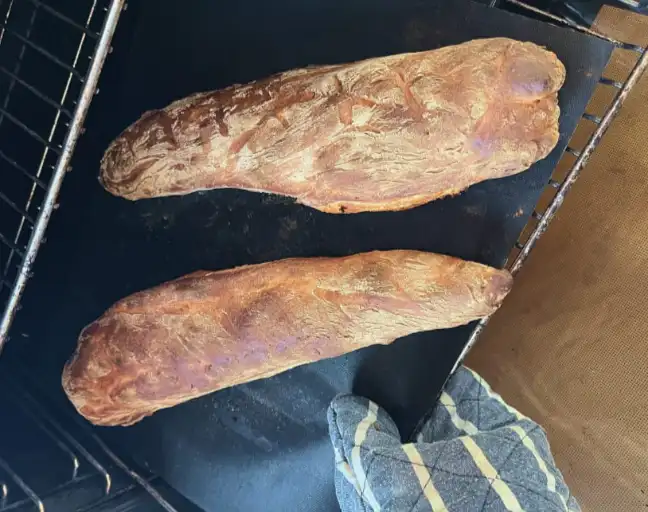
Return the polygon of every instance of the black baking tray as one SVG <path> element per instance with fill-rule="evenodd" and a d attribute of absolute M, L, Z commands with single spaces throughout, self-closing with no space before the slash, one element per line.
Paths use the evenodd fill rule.
<path fill-rule="evenodd" d="M 132 2 L 118 31 L 111 56 L 71 172 L 66 179 L 57 211 L 40 255 L 3 362 L 23 365 L 63 408 L 60 369 L 74 349 L 79 330 L 121 297 L 199 269 L 219 269 L 295 256 L 336 256 L 378 249 L 416 249 L 442 253 L 501 267 L 530 215 L 581 116 L 613 48 L 603 40 L 464 0 L 310 0 L 224 2 L 157 0 L 154 8 L 150 2 Z M 459 195 L 403 212 L 327 215 L 277 196 L 222 190 L 132 203 L 109 195 L 97 183 L 99 161 L 108 143 L 146 110 L 158 108 L 188 94 L 256 79 L 278 71 L 308 65 L 346 62 L 368 57 L 435 48 L 494 35 L 529 40 L 553 50 L 567 67 L 567 80 L 560 94 L 560 143 L 550 156 L 520 175 L 480 184 Z M 334 464 L 326 427 L 326 408 L 335 394 L 352 391 L 373 398 L 393 415 L 405 440 L 420 417 L 432 406 L 473 326 L 408 336 L 389 346 L 371 347 L 345 356 L 301 367 L 266 380 L 230 388 L 161 412 L 129 428 L 96 429 L 113 447 L 155 472 L 205 510 L 325 511 L 337 509 L 333 485 Z"/>

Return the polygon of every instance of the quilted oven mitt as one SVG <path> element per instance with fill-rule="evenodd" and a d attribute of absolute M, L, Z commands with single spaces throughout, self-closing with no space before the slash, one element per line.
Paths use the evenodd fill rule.
<path fill-rule="evenodd" d="M 493 511 L 580 511 L 579 506 L 567 487 L 553 460 L 546 435 L 540 426 L 504 402 L 478 374 L 462 366 L 449 381 L 430 417 L 414 434 L 415 442 L 403 444 L 395 423 L 383 409 L 368 399 L 345 394 L 334 399 L 328 410 L 329 431 L 336 458 L 336 494 L 343 512 L 394 511 L 453 511 L 470 512 Z"/>

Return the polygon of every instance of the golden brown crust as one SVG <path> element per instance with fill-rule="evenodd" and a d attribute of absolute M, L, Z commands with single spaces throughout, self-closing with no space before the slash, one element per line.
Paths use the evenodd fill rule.
<path fill-rule="evenodd" d="M 565 68 L 554 54 L 530 43 L 501 38 L 477 40 L 436 50 L 371 59 L 355 63 L 303 69 L 277 74 L 267 79 L 185 98 L 157 111 L 147 113 L 118 137 L 107 150 L 101 165 L 101 183 L 111 193 L 131 199 L 183 194 L 203 189 L 234 188 L 275 193 L 295 197 L 300 203 L 331 213 L 405 209 L 462 190 L 475 183 L 521 172 L 550 152 L 558 141 L 558 116 L 557 93 L 565 78 Z"/>
<path fill-rule="evenodd" d="M 387 344 L 400 337 L 414 332 L 458 326 L 492 313 L 510 290 L 511 278 L 507 272 L 445 256 L 415 251 L 387 251 L 360 254 L 341 258 L 289 259 L 217 272 L 197 272 L 119 301 L 102 316 L 82 331 L 76 352 L 64 369 L 62 380 L 65 391 L 79 412 L 96 425 L 129 425 L 156 411 L 229 386 L 273 375 L 299 365 L 335 356 L 374 344 Z"/>

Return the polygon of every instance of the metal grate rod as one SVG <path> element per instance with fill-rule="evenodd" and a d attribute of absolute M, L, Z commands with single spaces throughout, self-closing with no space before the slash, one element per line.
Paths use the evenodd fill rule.
<path fill-rule="evenodd" d="M 519 7 L 543 16 L 557 22 L 587 34 L 607 41 L 613 44 L 617 47 L 635 51 L 639 53 L 643 53 L 644 49 L 639 46 L 630 44 L 614 39 L 594 30 L 583 26 L 568 19 L 558 16 L 535 7 L 518 0 L 505 0 L 508 2 Z"/>
<path fill-rule="evenodd" d="M 5 23 L 9 18 L 11 14 L 13 8 L 14 0 L 10 0 L 5 16 Z M 30 23 L 29 27 L 27 31 L 29 33 L 31 30 L 35 16 L 35 12 L 34 10 L 30 19 Z M 3 27 L 0 30 L 0 44 L 4 38 L 5 31 Z"/>
<path fill-rule="evenodd" d="M 35 410 L 37 410 L 39 415 L 55 430 L 103 476 L 105 481 L 105 494 L 109 494 L 112 484 L 112 478 L 110 474 L 96 459 L 93 455 L 92 455 L 61 426 L 39 403 L 27 390 L 13 384 L 12 380 L 5 376 L 3 378 L 5 384 L 10 383 L 16 393 L 21 395 L 21 398 L 30 403 L 31 407 Z"/>
<path fill-rule="evenodd" d="M 7 337 L 9 327 L 14 316 L 37 252 L 43 239 L 46 227 L 52 212 L 67 168 L 77 141 L 82 131 L 82 125 L 96 89 L 100 73 L 110 48 L 110 42 L 114 33 L 125 0 L 112 0 L 108 9 L 101 34 L 94 51 L 89 70 L 78 100 L 68 133 L 65 138 L 61 154 L 58 160 L 38 218 L 27 246 L 24 259 L 18 273 L 14 287 L 11 292 L 5 313 L 0 322 L 0 352 Z M 67 94 L 68 87 L 63 94 Z"/>
<path fill-rule="evenodd" d="M 28 0 L 39 8 L 71 26 L 82 32 L 86 35 L 94 39 L 98 39 L 99 35 L 91 30 L 83 26 L 64 15 L 60 13 L 48 5 L 38 0 Z"/>
<path fill-rule="evenodd" d="M 8 70 L 2 66 L 0 66 L 0 71 L 12 78 L 15 81 L 20 84 L 31 92 L 38 97 L 58 110 L 62 112 L 67 116 L 71 118 L 72 117 L 72 113 L 62 105 L 39 91 L 34 87 L 29 84 L 15 74 Z"/>
<path fill-rule="evenodd" d="M 26 219 L 29 224 L 33 225 L 35 222 L 29 214 L 17 205 L 3 193 L 0 191 L 0 200 L 4 201 L 8 205 L 15 211 L 20 215 Z"/>
<path fill-rule="evenodd" d="M 578 156 L 549 206 L 515 259 L 510 269 L 510 273 L 514 276 L 519 272 L 538 240 L 547 229 L 563 202 L 567 194 L 575 182 L 603 136 L 620 110 L 631 91 L 648 66 L 648 53 L 644 52 L 636 63 L 622 88 L 617 94 L 611 105 L 587 142 L 582 151 L 573 153 Z M 460 354 L 451 373 L 454 373 L 487 325 L 492 315 L 481 319 L 473 330 L 464 348 Z"/>
<path fill-rule="evenodd" d="M 9 157 L 3 152 L 0 149 L 0 158 L 8 163 L 27 177 L 32 181 L 38 186 L 44 190 L 48 189 L 47 188 L 46 184 L 41 180 L 37 177 L 33 175 L 14 160 Z"/>
<path fill-rule="evenodd" d="M 24 251 L 13 242 L 0 233 L 0 241 L 4 243 L 5 245 L 11 249 L 11 251 L 17 253 L 22 259 L 24 256 Z"/>
<path fill-rule="evenodd" d="M 93 438 L 102 449 L 113 461 L 121 469 L 128 474 L 141 486 L 168 512 L 178 512 L 176 508 L 171 505 L 149 482 L 130 468 L 95 434 L 91 434 Z"/>
<path fill-rule="evenodd" d="M 51 429 L 46 426 L 42 420 L 38 418 L 36 414 L 27 407 L 23 400 L 19 400 L 13 392 L 10 396 L 10 399 L 46 434 L 56 445 L 63 452 L 70 458 L 72 465 L 71 477 L 70 480 L 76 479 L 80 465 L 76 454 L 62 441 L 54 434 Z"/>
<path fill-rule="evenodd" d="M 8 112 L 5 108 L 0 107 L 0 113 L 5 117 L 11 121 L 17 126 L 26 132 L 36 140 L 49 149 L 57 154 L 61 155 L 61 149 L 52 146 L 42 137 L 36 132 L 28 127 L 14 116 Z"/>
<path fill-rule="evenodd" d="M 107 501 L 104 497 L 81 508 L 76 510 L 75 512 L 92 512 L 101 509 L 105 510 L 106 505 L 111 502 L 126 494 L 136 489 L 136 484 L 132 484 L 118 490 L 111 494 Z M 151 481 L 154 479 L 160 477 L 154 477 Z"/>
<path fill-rule="evenodd" d="M 602 84 L 607 85 L 620 89 L 623 87 L 623 83 L 615 80 L 604 77 L 600 77 L 599 82 Z"/>
<path fill-rule="evenodd" d="M 67 64 L 51 53 L 41 47 L 24 36 L 7 27 L 6 23 L 0 23 L 3 31 L 11 35 L 21 41 L 22 43 L 36 51 L 64 69 L 68 71 L 78 78 L 82 82 L 84 77 L 74 67 Z"/>
<path fill-rule="evenodd" d="M 100 437 L 95 434 L 81 418 L 78 414 L 71 412 L 69 417 L 93 439 L 102 451 L 122 470 L 155 499 L 160 506 L 168 512 L 178 512 L 151 484 L 152 479 L 145 478 L 127 466 L 103 441 Z M 90 461 L 95 460 L 72 436 L 59 425 L 39 402 L 24 386 L 19 386 L 12 383 L 19 377 L 15 376 L 10 379 L 8 376 L 0 374 L 0 379 L 10 382 L 23 398 L 31 403 L 33 407 L 38 409 L 69 443 Z M 13 369 L 19 371 L 22 379 L 33 382 L 33 377 L 27 373 L 25 368 L 20 367 Z M 110 485 L 110 480 L 107 481 L 109 485 L 106 491 L 106 495 L 109 495 Z M 120 491 L 116 492 L 113 496 L 118 496 Z M 92 507 L 88 507 L 83 509 L 89 511 Z M 109 479 L 111 477 L 106 473 Z"/>
<path fill-rule="evenodd" d="M 45 144 L 45 148 L 41 156 L 41 159 L 36 173 L 36 177 L 40 177 L 42 170 L 51 147 L 49 144 Z M 48 137 L 48 142 L 52 141 L 60 119 L 61 110 L 57 110 Z M 61 96 L 60 102 L 61 106 L 65 103 L 73 77 L 73 73 L 69 73 L 64 90 Z M 82 34 L 76 52 L 72 67 L 74 69 L 77 63 L 84 43 L 86 38 L 85 34 Z M 32 186 L 24 208 L 28 211 L 34 197 L 35 191 L 35 186 Z M 14 240 L 17 243 L 22 233 L 25 224 L 24 219 L 21 219 Z M 94 0 L 85 23 L 88 25 L 92 19 L 96 8 L 96 0 Z M 10 253 L 5 266 L 5 275 L 13 258 L 13 253 Z M 33 12 L 30 28 L 27 33 L 29 34 L 35 17 L 35 11 Z M 0 331 L 0 353 L 2 346 L 2 335 Z M 23 54 L 24 46 L 21 50 L 21 59 Z M 20 68 L 20 61 L 15 67 Z M 8 101 L 8 96 L 5 102 L 5 108 Z M 69 128 L 70 124 L 66 122 L 66 126 Z M 55 150 L 56 153 L 60 155 L 59 151 Z M 51 169 L 55 170 L 54 165 Z M 16 82 L 12 82 L 12 86 Z"/>
<path fill-rule="evenodd" d="M 589 113 L 584 113 L 582 116 L 583 118 L 596 124 L 600 124 L 602 120 L 600 117 Z"/>
<path fill-rule="evenodd" d="M 38 496 L 11 468 L 4 459 L 0 458 L 0 467 L 22 490 L 36 506 L 39 512 L 45 512 L 44 505 L 42 501 Z M 6 490 L 6 485 L 3 485 L 5 488 Z"/>
<path fill-rule="evenodd" d="M 565 150 L 568 153 L 578 158 L 581 154 L 581 152 L 569 146 L 567 146 Z"/>
<path fill-rule="evenodd" d="M 26 50 L 26 46 L 22 45 L 15 64 L 13 67 L 13 72 L 17 74 L 21 69 L 24 56 Z M 2 106 L 3 109 L 7 109 L 9 104 L 10 99 L 13 93 L 16 83 L 13 79 L 9 84 Z M 30 37 L 35 22 L 37 11 L 35 8 L 31 14 L 26 32 L 27 37 Z M 7 23 L 11 14 L 13 7 L 15 1 L 11 0 L 9 7 L 6 13 L 4 22 Z M 0 27 L 0 43 L 2 43 L 6 32 L 4 23 Z M 4 116 L 0 116 L 0 126 L 4 121 Z"/>

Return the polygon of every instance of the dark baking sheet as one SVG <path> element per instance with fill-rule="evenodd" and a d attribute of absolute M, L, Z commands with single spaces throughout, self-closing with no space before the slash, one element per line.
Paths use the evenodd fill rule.
<path fill-rule="evenodd" d="M 59 400 L 61 366 L 73 350 L 79 330 L 122 296 L 198 269 L 218 269 L 294 256 L 342 255 L 375 249 L 409 248 L 444 253 L 501 267 L 545 186 L 579 118 L 610 55 L 611 46 L 604 41 L 463 0 L 452 1 L 374 0 L 261 1 L 231 2 L 157 0 L 155 4 L 132 2 L 123 19 L 106 72 L 72 171 L 63 188 L 60 211 L 55 215 L 31 282 L 4 362 L 18 356 Z M 434 48 L 475 38 L 501 36 L 533 41 L 556 52 L 567 68 L 567 80 L 560 94 L 562 138 L 554 153 L 527 172 L 514 177 L 480 184 L 459 195 L 404 212 L 329 216 L 279 197 L 227 190 L 133 203 L 105 194 L 96 180 L 99 159 L 110 140 L 144 112 L 196 91 L 213 89 L 298 66 L 344 62 L 366 57 Z M 113 446 L 159 474 L 196 503 L 208 510 L 333 510 L 337 507 L 333 486 L 333 457 L 328 440 L 324 413 L 334 394 L 351 391 L 373 398 L 393 414 L 405 438 L 421 415 L 431 406 L 470 332 L 471 326 L 411 336 L 386 347 L 376 347 L 296 369 L 269 379 L 228 389 L 157 414 L 130 428 L 97 429 Z"/>

